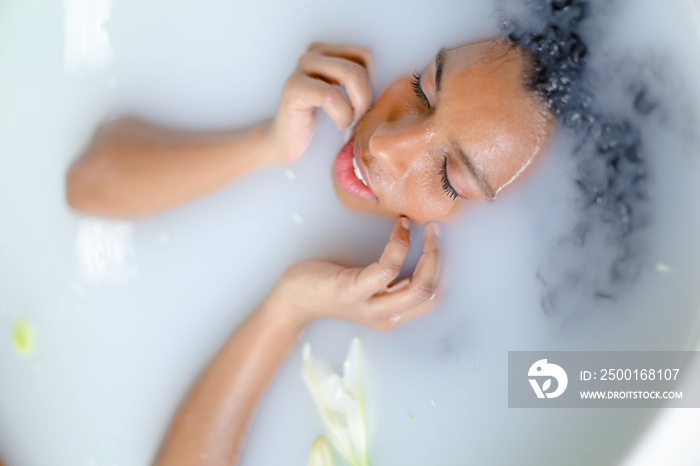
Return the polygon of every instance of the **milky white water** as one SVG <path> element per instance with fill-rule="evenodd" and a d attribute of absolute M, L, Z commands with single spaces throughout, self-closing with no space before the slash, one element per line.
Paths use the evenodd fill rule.
<path fill-rule="evenodd" d="M 258 122 L 273 114 L 283 83 L 310 42 L 358 43 L 374 50 L 376 92 L 400 74 L 422 69 L 438 48 L 497 35 L 491 1 L 404 2 L 400 7 L 368 1 L 326 2 L 307 0 L 245 5 L 217 0 L 152 2 L 67 0 L 63 2 L 5 0 L 0 6 L 0 390 L 0 456 L 10 465 L 145 465 L 152 460 L 171 417 L 193 380 L 236 326 L 261 301 L 287 266 L 301 258 L 322 257 L 361 266 L 377 258 L 390 232 L 392 221 L 345 211 L 333 195 L 329 171 L 344 137 L 322 116 L 309 151 L 298 164 L 260 172 L 203 199 L 164 214 L 131 223 L 87 217 L 69 211 L 64 201 L 64 172 L 85 145 L 97 122 L 127 111 L 166 124 L 190 128 L 229 128 Z M 698 338 L 700 213 L 697 208 L 700 165 L 694 133 L 695 96 L 677 90 L 698 81 L 697 40 L 689 7 L 683 2 L 628 2 L 611 10 L 592 49 L 602 52 L 601 63 L 621 53 L 631 62 L 617 62 L 623 83 L 639 61 L 657 63 L 659 72 L 646 70 L 654 90 L 669 104 L 643 127 L 653 174 L 653 220 L 647 231 L 650 246 L 637 285 L 614 300 L 568 318 L 544 315 L 535 274 L 555 240 L 572 222 L 571 139 L 560 133 L 534 171 L 491 205 L 474 205 L 443 228 L 445 298 L 435 313 L 385 334 L 343 322 L 317 321 L 305 333 L 317 354 L 339 366 L 353 335 L 363 341 L 371 459 L 376 465 L 615 464 L 655 415 L 651 410 L 516 410 L 507 408 L 507 352 L 515 350 L 676 350 L 693 348 Z M 243 465 L 305 464 L 313 439 L 321 433 L 321 424 L 299 374 L 300 344 L 282 368 L 259 409 L 243 458 Z M 34 345 L 29 356 L 20 355 L 13 344 L 13 328 L 19 318 L 31 324 Z M 422 227 L 411 235 L 419 244 Z"/>

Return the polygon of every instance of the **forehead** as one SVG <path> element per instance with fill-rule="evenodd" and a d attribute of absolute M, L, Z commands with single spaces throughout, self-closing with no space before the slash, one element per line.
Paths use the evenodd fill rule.
<path fill-rule="evenodd" d="M 465 45 L 448 50 L 443 69 L 439 105 L 439 123 L 447 137 L 456 142 L 485 175 L 487 181 L 496 192 L 511 182 L 528 164 L 542 142 L 542 115 L 521 80 L 525 59 L 518 50 L 500 41 L 492 41 Z"/>
<path fill-rule="evenodd" d="M 506 48 L 501 41 L 482 41 L 473 43 L 461 45 L 447 50 L 447 52 L 453 65 L 457 64 L 461 66 L 470 66 L 476 64 L 477 62 L 487 60 L 499 51 L 505 52 Z"/>

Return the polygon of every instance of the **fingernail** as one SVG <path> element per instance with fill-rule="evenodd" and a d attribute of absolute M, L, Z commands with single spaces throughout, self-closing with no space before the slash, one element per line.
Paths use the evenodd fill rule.
<path fill-rule="evenodd" d="M 433 232 L 439 239 L 440 235 L 440 227 L 438 223 L 432 223 Z"/>
<path fill-rule="evenodd" d="M 409 230 L 410 223 L 409 219 L 406 217 L 402 217 L 400 223 L 401 221 L 401 226 L 405 229 Z"/>

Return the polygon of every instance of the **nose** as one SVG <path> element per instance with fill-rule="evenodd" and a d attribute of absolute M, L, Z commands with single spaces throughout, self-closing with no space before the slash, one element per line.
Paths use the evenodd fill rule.
<path fill-rule="evenodd" d="M 395 176 L 401 177 L 407 172 L 412 164 L 425 150 L 430 139 L 430 135 L 426 128 L 418 124 L 399 121 L 389 121 L 381 124 L 375 131 L 369 141 L 369 153 L 387 167 Z"/>

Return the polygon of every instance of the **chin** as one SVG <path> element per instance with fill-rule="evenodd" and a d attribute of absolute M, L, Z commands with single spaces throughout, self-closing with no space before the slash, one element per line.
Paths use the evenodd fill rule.
<path fill-rule="evenodd" d="M 376 201 L 371 201 L 354 197 L 342 189 L 339 185 L 337 181 L 333 175 L 333 187 L 337 198 L 344 207 L 355 212 L 364 212 L 371 213 L 387 217 L 398 217 L 398 215 L 391 215 L 382 211 L 378 206 Z"/>

